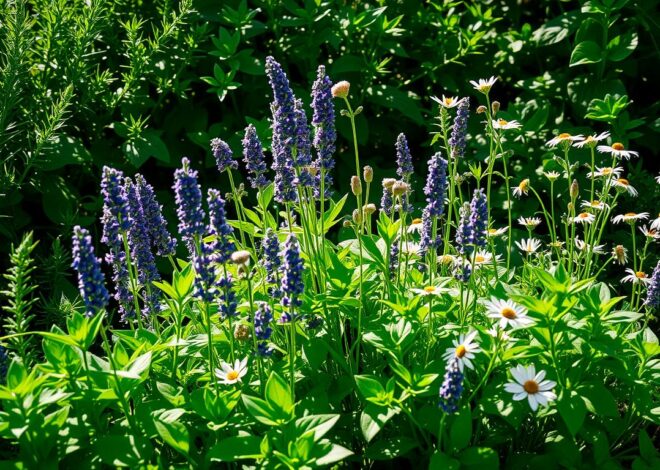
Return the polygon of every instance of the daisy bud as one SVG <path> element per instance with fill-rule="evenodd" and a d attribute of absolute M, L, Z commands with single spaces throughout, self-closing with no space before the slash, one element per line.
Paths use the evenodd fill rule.
<path fill-rule="evenodd" d="M 391 192 L 393 186 L 397 181 L 396 179 L 392 178 L 386 178 L 382 180 L 382 185 L 384 189 L 389 191 Z"/>
<path fill-rule="evenodd" d="M 348 228 L 352 225 L 351 224 L 350 220 L 344 220 L 343 224 L 342 224 L 344 228 Z"/>
<path fill-rule="evenodd" d="M 567 206 L 568 210 L 571 211 L 574 209 L 574 205 L 573 202 L 569 202 Z"/>
<path fill-rule="evenodd" d="M 362 192 L 361 182 L 358 176 L 354 175 L 351 178 L 351 189 L 352 193 L 356 196 L 359 196 Z"/>
<path fill-rule="evenodd" d="M 234 337 L 236 340 L 243 341 L 248 341 L 250 338 L 250 329 L 247 325 L 241 324 L 237 324 L 234 330 Z"/>
<path fill-rule="evenodd" d="M 355 209 L 352 214 L 352 218 L 355 224 L 361 224 L 362 219 L 360 211 L 357 210 L 359 209 Z"/>
<path fill-rule="evenodd" d="M 570 187 L 570 196 L 572 199 L 576 199 L 579 193 L 579 185 L 576 179 L 574 179 Z"/>
<path fill-rule="evenodd" d="M 392 193 L 396 196 L 401 196 L 405 194 L 409 191 L 410 187 L 408 184 L 403 181 L 396 181 L 392 186 Z"/>
<path fill-rule="evenodd" d="M 498 101 L 493 101 L 491 105 L 492 114 L 494 115 L 497 114 L 500 109 L 500 102 Z"/>
<path fill-rule="evenodd" d="M 364 167 L 363 172 L 363 177 L 366 183 L 371 183 L 373 179 L 373 168 L 368 165 Z"/>
<path fill-rule="evenodd" d="M 340 98 L 344 99 L 348 97 L 350 87 L 350 83 L 347 81 L 341 81 L 333 85 L 331 89 L 332 96 L 336 98 Z"/>
<path fill-rule="evenodd" d="M 477 111 L 476 109 L 477 114 L 482 114 L 486 112 L 487 107 L 483 105 L 479 105 L 481 106 L 478 106 Z"/>
<path fill-rule="evenodd" d="M 249 265 L 250 259 L 250 253 L 244 250 L 240 250 L 233 253 L 232 253 L 231 257 L 231 261 L 235 264 L 242 266 L 246 266 Z"/>
<path fill-rule="evenodd" d="M 377 209 L 375 204 L 371 203 L 364 205 L 363 207 L 363 211 L 366 216 L 369 216 L 376 212 Z"/>

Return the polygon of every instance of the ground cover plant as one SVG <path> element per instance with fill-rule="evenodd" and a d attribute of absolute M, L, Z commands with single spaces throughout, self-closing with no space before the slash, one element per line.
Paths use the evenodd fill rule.
<path fill-rule="evenodd" d="M 4 325 L 2 355 L 7 357 L 6 382 L 0 389 L 0 426 L 5 464 L 21 467 L 166 467 L 242 465 L 272 468 L 357 467 L 393 464 L 434 468 L 558 468 L 657 468 L 660 459 L 653 442 L 660 419 L 657 394 L 660 345 L 652 329 L 660 299 L 660 264 L 649 248 L 659 238 L 660 220 L 641 207 L 635 212 L 620 210 L 638 195 L 627 175 L 627 166 L 640 156 L 619 129 L 601 129 L 580 135 L 561 132 L 545 143 L 551 156 L 535 174 L 514 173 L 519 154 L 510 149 L 524 124 L 501 114 L 496 76 L 470 81 L 471 97 L 437 96 L 436 123 L 424 174 L 415 171 L 406 135 L 393 136 L 397 169 L 379 181 L 370 166 L 361 163 L 355 118 L 370 111 L 355 104 L 349 81 L 333 81 L 320 65 L 306 106 L 294 92 L 282 66 L 270 56 L 264 66 L 271 89 L 272 150 L 266 153 L 256 126 L 247 124 L 240 149 L 232 148 L 219 136 L 208 143 L 223 185 L 202 189 L 194 163 L 185 156 L 171 178 L 178 227 L 171 233 L 148 177 L 105 166 L 99 176 L 103 207 L 99 237 L 90 227 L 75 226 L 70 237 L 81 302 L 74 303 L 63 327 L 30 332 L 34 241 L 30 235 L 12 249 L 7 296 L 11 299 L 11 320 Z M 352 130 L 350 193 L 335 192 L 336 123 L 343 118 Z M 468 122 L 481 126 L 486 159 L 472 158 L 466 151 Z M 514 218 L 514 207 L 535 200 L 538 209 Z M 628 234 L 625 243 L 610 244 L 603 235 L 619 231 Z M 415 180 L 424 180 L 420 206 L 412 203 Z M 617 271 L 619 282 L 602 282 L 608 268 Z M 237 173 L 244 170 L 247 185 L 237 184 Z M 503 203 L 494 203 L 493 193 L 503 193 Z M 172 268 L 158 269 L 159 257 Z"/>

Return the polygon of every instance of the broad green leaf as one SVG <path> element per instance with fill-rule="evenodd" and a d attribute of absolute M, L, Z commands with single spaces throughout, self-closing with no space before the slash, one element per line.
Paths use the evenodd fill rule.
<path fill-rule="evenodd" d="M 167 421 L 161 420 L 158 416 L 154 420 L 155 427 L 158 433 L 163 440 L 174 449 L 186 456 L 188 456 L 190 444 L 189 441 L 189 432 L 186 426 L 181 421 Z"/>
<path fill-rule="evenodd" d="M 630 30 L 611 39 L 607 45 L 607 59 L 614 62 L 622 61 L 628 57 L 638 46 L 638 36 L 635 30 Z"/>
<path fill-rule="evenodd" d="M 600 62 L 602 59 L 602 52 L 598 44 L 592 41 L 585 41 L 578 44 L 574 49 L 571 55 L 570 62 L 570 66 L 573 66 Z"/>
<path fill-rule="evenodd" d="M 262 438 L 258 436 L 247 435 L 230 437 L 222 440 L 213 446 L 207 453 L 206 458 L 211 461 L 232 462 L 237 460 L 250 459 L 258 459 L 263 458 L 261 450 L 261 444 Z"/>
<path fill-rule="evenodd" d="M 385 408 L 369 403 L 365 408 L 360 417 L 360 428 L 368 444 L 381 430 L 390 419 L 398 413 L 394 408 Z"/>
<path fill-rule="evenodd" d="M 458 451 L 466 447 L 470 442 L 472 435 L 472 419 L 470 407 L 463 407 L 455 417 L 450 429 L 450 440 L 452 448 Z"/>
<path fill-rule="evenodd" d="M 146 464 L 151 460 L 151 456 L 153 452 L 153 447 L 149 439 L 144 436 L 128 435 L 112 435 L 102 436 L 93 444 L 94 452 L 100 459 L 103 464 L 113 467 L 118 467 L 139 468 Z"/>
<path fill-rule="evenodd" d="M 499 460 L 497 452 L 490 448 L 484 447 L 471 447 L 466 449 L 458 456 L 461 463 L 461 469 L 472 469 L 476 470 L 487 469 L 499 469 Z"/>
<path fill-rule="evenodd" d="M 271 407 L 278 409 L 283 415 L 290 415 L 292 411 L 294 403 L 290 392 L 289 385 L 284 379 L 275 372 L 272 372 L 266 383 L 265 394 L 266 399 Z"/>
<path fill-rule="evenodd" d="M 557 403 L 557 408 L 571 435 L 575 436 L 582 426 L 587 413 L 587 410 L 583 400 L 576 392 L 571 392 L 570 394 L 565 393 Z"/>

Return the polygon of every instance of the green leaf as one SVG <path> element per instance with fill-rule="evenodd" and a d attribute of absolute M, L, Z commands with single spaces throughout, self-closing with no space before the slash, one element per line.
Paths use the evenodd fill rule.
<path fill-rule="evenodd" d="M 245 435 L 230 437 L 222 440 L 213 446 L 208 452 L 206 458 L 211 461 L 232 462 L 237 460 L 248 459 L 259 459 L 264 457 L 261 451 L 261 444 L 262 438 L 258 436 Z"/>
<path fill-rule="evenodd" d="M 360 416 L 360 427 L 366 441 L 369 442 L 377 435 L 389 420 L 399 412 L 393 408 L 388 408 L 383 411 L 383 408 L 369 402 Z"/>
<path fill-rule="evenodd" d="M 312 415 L 297 419 L 295 423 L 296 428 L 300 435 L 309 432 L 313 432 L 315 441 L 320 440 L 336 423 L 341 416 L 337 414 L 324 414 L 322 415 Z"/>
<path fill-rule="evenodd" d="M 404 436 L 398 436 L 379 441 L 369 446 L 365 452 L 365 456 L 370 459 L 377 460 L 389 460 L 401 456 L 418 447 L 417 441 L 411 438 Z"/>
<path fill-rule="evenodd" d="M 357 375 L 353 378 L 355 378 L 356 384 L 359 390 L 365 398 L 369 398 L 376 397 L 381 394 L 385 394 L 385 390 L 382 385 L 377 379 L 372 376 L 361 375 Z"/>
<path fill-rule="evenodd" d="M 487 469 L 499 469 L 499 460 L 497 452 L 491 448 L 483 447 L 472 447 L 467 449 L 460 453 L 459 459 L 461 463 L 461 469 L 472 469 L 476 470 Z"/>
<path fill-rule="evenodd" d="M 618 416 L 618 407 L 615 399 L 610 392 L 604 385 L 597 383 L 590 383 L 582 386 L 576 391 L 582 398 L 588 410 L 597 415 L 605 417 L 614 417 Z"/>
<path fill-rule="evenodd" d="M 322 466 L 329 465 L 342 460 L 348 457 L 354 453 L 350 450 L 344 447 L 336 444 L 332 444 L 329 452 L 321 458 L 317 459 L 316 464 Z"/>
<path fill-rule="evenodd" d="M 614 62 L 622 61 L 628 57 L 635 50 L 638 45 L 638 36 L 635 30 L 631 30 L 615 37 L 607 44 L 607 59 Z"/>
<path fill-rule="evenodd" d="M 459 470 L 460 466 L 460 462 L 446 454 L 439 451 L 437 451 L 432 455 L 429 466 L 429 470 Z"/>
<path fill-rule="evenodd" d="M 249 413 L 258 421 L 269 426 L 278 426 L 280 423 L 278 413 L 274 410 L 272 408 L 268 402 L 259 398 L 243 395 L 242 398 L 244 404 Z"/>
<path fill-rule="evenodd" d="M 189 432 L 186 426 L 181 421 L 166 421 L 159 417 L 154 420 L 155 427 L 162 440 L 182 454 L 187 457 L 189 452 Z"/>
<path fill-rule="evenodd" d="M 153 447 L 150 441 L 147 437 L 127 434 L 122 436 L 116 435 L 101 436 L 94 444 L 94 454 L 98 456 L 103 464 L 113 467 L 120 467 L 139 468 L 150 462 L 153 451 Z"/>
<path fill-rule="evenodd" d="M 571 55 L 570 62 L 570 66 L 573 66 L 600 62 L 602 59 L 602 52 L 598 44 L 592 41 L 585 41 L 578 44 L 574 49 Z"/>
<path fill-rule="evenodd" d="M 293 409 L 293 401 L 288 384 L 284 379 L 275 372 L 272 372 L 266 383 L 265 393 L 265 397 L 271 407 L 280 411 L 285 415 L 290 415 Z"/>
<path fill-rule="evenodd" d="M 564 394 L 561 400 L 558 401 L 557 406 L 559 413 L 566 424 L 567 427 L 572 436 L 575 436 L 582 426 L 584 422 L 587 412 L 587 410 L 583 400 L 576 392 L 571 392 L 570 395 Z"/>
<path fill-rule="evenodd" d="M 472 435 L 472 419 L 470 407 L 464 407 L 455 417 L 450 429 L 450 440 L 452 448 L 458 451 L 466 447 L 470 442 Z"/>

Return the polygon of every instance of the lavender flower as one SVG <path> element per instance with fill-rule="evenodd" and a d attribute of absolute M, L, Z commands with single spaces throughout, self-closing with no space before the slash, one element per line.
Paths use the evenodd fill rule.
<path fill-rule="evenodd" d="M 429 161 L 429 170 L 426 185 L 424 188 L 424 193 L 426 196 L 427 207 L 430 216 L 438 217 L 442 216 L 444 209 L 444 201 L 447 185 L 447 168 L 448 164 L 447 160 L 443 159 L 439 151 Z"/>
<path fill-rule="evenodd" d="M 261 142 L 258 137 L 255 127 L 251 124 L 245 129 L 245 136 L 242 142 L 244 160 L 249 174 L 248 179 L 250 181 L 252 188 L 261 189 L 268 185 L 269 181 L 265 175 L 267 170 Z"/>
<path fill-rule="evenodd" d="M 303 272 L 304 266 L 300 254 L 299 244 L 295 235 L 291 233 L 287 238 L 284 245 L 283 256 L 284 263 L 283 266 L 283 276 L 281 284 L 283 292 L 282 305 L 284 306 L 299 307 L 302 303 L 299 297 L 304 293 Z"/>
<path fill-rule="evenodd" d="M 467 255 L 471 254 L 474 248 L 474 237 L 473 226 L 470 220 L 471 216 L 470 204 L 466 202 L 460 210 L 460 222 L 456 234 L 457 251 L 463 255 Z"/>
<path fill-rule="evenodd" d="M 296 200 L 295 177 L 293 166 L 293 148 L 295 144 L 296 131 L 295 99 L 288 80 L 279 63 L 269 56 L 266 60 L 266 71 L 274 96 L 274 100 L 271 107 L 273 117 L 272 126 L 273 130 L 272 147 L 273 157 L 273 168 L 275 175 L 274 197 L 277 202 L 282 203 L 294 202 Z"/>
<path fill-rule="evenodd" d="M 216 278 L 215 270 L 213 266 L 213 249 L 211 245 L 202 241 L 199 244 L 199 249 L 192 250 L 192 262 L 195 270 L 194 287 L 194 296 L 198 299 L 208 303 L 212 302 L 215 298 L 217 293 Z"/>
<path fill-rule="evenodd" d="M 331 89 L 333 84 L 325 72 L 325 67 L 322 65 L 318 67 L 317 78 L 313 85 L 312 92 L 312 107 L 313 111 L 312 124 L 314 128 L 314 135 L 313 144 L 316 150 L 317 158 L 314 165 L 318 169 L 317 180 L 317 191 L 316 196 L 320 198 L 320 178 L 324 177 L 324 183 L 325 197 L 330 197 L 331 193 L 332 181 L 333 183 L 331 172 L 335 165 L 334 157 L 336 136 L 334 107 Z"/>
<path fill-rule="evenodd" d="M 472 273 L 472 268 L 470 263 L 466 260 L 459 260 L 454 264 L 453 271 L 453 277 L 457 280 L 465 283 L 469 281 L 471 277 Z"/>
<path fill-rule="evenodd" d="M 434 255 L 436 250 L 442 243 L 441 237 L 437 236 L 435 240 L 433 238 L 433 221 L 429 205 L 422 211 L 422 226 L 420 236 L 420 258 L 424 259 L 430 248 L 434 248 Z"/>
<path fill-rule="evenodd" d="M 235 250 L 235 245 L 230 239 L 233 230 L 227 222 L 225 208 L 225 203 L 219 191 L 212 189 L 208 189 L 208 203 L 209 209 L 210 225 L 209 229 L 210 233 L 216 236 L 216 240 L 212 244 L 213 259 L 217 262 L 223 264 L 229 261 L 231 255 Z"/>
<path fill-rule="evenodd" d="M 254 333 L 257 340 L 257 354 L 264 356 L 270 356 L 272 353 L 272 348 L 269 347 L 267 343 L 273 333 L 270 324 L 273 318 L 271 310 L 266 302 L 260 302 L 254 316 Z"/>
<path fill-rule="evenodd" d="M 7 350 L 4 346 L 0 345 L 0 385 L 4 385 L 6 382 L 6 377 L 8 369 L 9 356 Z"/>
<path fill-rule="evenodd" d="M 457 110 L 452 129 L 451 135 L 448 142 L 452 150 L 451 158 L 464 157 L 466 142 L 467 121 L 469 114 L 469 98 L 466 97 L 462 99 L 458 105 Z"/>
<path fill-rule="evenodd" d="M 79 288 L 82 297 L 86 308 L 86 316 L 92 316 L 107 306 L 109 299 L 109 295 L 104 282 L 104 277 L 100 267 L 100 259 L 95 257 L 94 250 L 91 237 L 86 229 L 76 226 L 74 228 L 72 241 L 73 245 L 72 251 L 73 259 L 72 267 L 78 272 Z"/>
<path fill-rule="evenodd" d="M 657 308 L 660 304 L 660 262 L 659 260 L 656 266 L 653 271 L 648 287 L 647 292 L 647 296 L 644 305 L 648 306 L 652 308 Z"/>
<path fill-rule="evenodd" d="M 390 190 L 386 188 L 383 188 L 383 192 L 380 205 L 380 211 L 391 217 L 394 209 L 393 204 L 393 198 Z"/>
<path fill-rule="evenodd" d="M 390 254 L 389 265 L 390 275 L 392 279 L 396 277 L 397 272 L 399 269 L 399 248 L 396 240 L 394 240 L 390 248 Z"/>
<path fill-rule="evenodd" d="M 202 208 L 202 196 L 201 189 L 197 181 L 198 172 L 194 170 L 190 169 L 190 161 L 185 156 L 182 160 L 182 168 L 176 170 L 174 175 L 175 181 L 173 188 L 175 192 L 175 199 L 177 206 L 177 213 L 179 220 L 179 232 L 186 243 L 190 253 L 194 253 L 196 240 L 204 236 L 205 230 L 205 224 L 204 222 L 205 214 Z"/>
<path fill-rule="evenodd" d="M 458 405 L 463 389 L 463 381 L 464 377 L 459 368 L 458 358 L 454 357 L 447 365 L 446 372 L 444 376 L 444 380 L 439 391 L 440 401 L 439 405 L 445 413 L 452 414 L 458 410 Z"/>
<path fill-rule="evenodd" d="M 269 288 L 269 293 L 272 297 L 277 299 L 281 298 L 281 291 L 279 287 L 279 279 L 278 272 L 281 266 L 282 262 L 280 255 L 280 245 L 277 236 L 273 230 L 268 228 L 262 241 L 263 255 L 262 263 L 267 275 L 266 281 L 274 285 Z"/>
<path fill-rule="evenodd" d="M 295 143 L 296 147 L 295 164 L 299 175 L 298 180 L 301 185 L 307 187 L 312 187 L 314 184 L 314 179 L 311 174 L 309 169 L 312 163 L 309 129 L 306 115 L 303 107 L 302 100 L 295 99 L 296 135 Z"/>
<path fill-rule="evenodd" d="M 158 202 L 155 196 L 154 189 L 140 173 L 135 176 L 135 181 L 149 236 L 152 246 L 156 249 L 156 253 L 160 256 L 170 256 L 175 254 L 177 240 L 172 238 L 167 229 L 167 223 L 162 214 L 162 207 Z"/>
<path fill-rule="evenodd" d="M 407 140 L 404 134 L 402 132 L 397 138 L 396 144 L 397 164 L 397 174 L 407 183 L 409 179 L 414 172 L 414 168 L 412 163 L 412 159 Z"/>
<path fill-rule="evenodd" d="M 220 173 L 224 172 L 225 170 L 236 169 L 238 168 L 238 162 L 234 160 L 232 150 L 226 142 L 218 138 L 211 139 L 211 150 L 216 162 L 218 169 Z"/>
<path fill-rule="evenodd" d="M 219 309 L 221 317 L 224 319 L 236 316 L 237 312 L 237 305 L 236 296 L 233 287 L 233 279 L 230 273 L 225 272 L 225 275 L 220 277 L 218 284 L 220 295 Z"/>
<path fill-rule="evenodd" d="M 474 245 L 481 247 L 486 246 L 486 232 L 488 225 L 488 211 L 486 195 L 485 196 L 484 192 L 481 188 L 474 191 L 470 206 L 470 222 Z"/>

